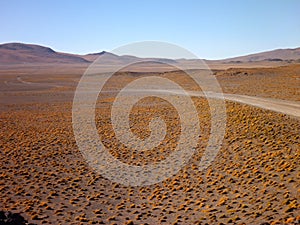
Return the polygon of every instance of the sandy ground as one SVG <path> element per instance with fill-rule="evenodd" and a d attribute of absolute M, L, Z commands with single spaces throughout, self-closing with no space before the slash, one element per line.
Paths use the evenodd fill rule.
<path fill-rule="evenodd" d="M 1 168 L 0 177 L 0 209 L 21 213 L 28 220 L 36 224 L 244 224 L 260 224 L 264 222 L 275 224 L 293 223 L 300 214 L 300 175 L 299 171 L 300 149 L 299 103 L 298 66 L 286 68 L 254 69 L 218 71 L 216 75 L 225 93 L 227 117 L 227 126 L 223 144 L 213 164 L 207 170 L 198 171 L 198 165 L 208 141 L 210 130 L 210 114 L 208 103 L 198 89 L 179 72 L 160 73 L 159 76 L 175 80 L 188 90 L 199 113 L 199 117 L 201 133 L 195 153 L 187 165 L 175 175 L 160 183 L 142 187 L 132 187 L 112 182 L 94 171 L 83 158 L 76 144 L 72 128 L 72 102 L 75 88 L 84 68 L 75 69 L 71 72 L 61 68 L 54 70 L 1 70 L 0 81 L 0 127 Z M 168 134 L 160 147 L 141 153 L 130 151 L 118 141 L 110 123 L 110 110 L 117 90 L 129 82 L 141 76 L 134 73 L 125 73 L 116 76 L 103 93 L 99 96 L 96 112 L 96 120 L 99 136 L 113 156 L 126 163 L 134 165 L 163 161 L 175 148 L 180 131 L 178 115 L 171 105 L 159 99 L 148 98 L 134 108 L 130 119 L 133 133 L 143 138 L 149 135 L 148 122 L 153 116 L 162 115 L 166 122 Z M 221 97 L 215 93 L 207 93 L 213 97 Z M 261 80 L 268 81 L 273 80 L 271 84 L 260 82 Z"/>

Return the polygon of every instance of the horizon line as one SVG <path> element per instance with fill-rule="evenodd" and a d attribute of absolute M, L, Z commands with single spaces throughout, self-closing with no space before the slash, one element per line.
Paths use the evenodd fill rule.
<path fill-rule="evenodd" d="M 50 46 L 46 44 L 46 45 L 38 43 L 32 43 L 16 41 L 11 41 L 13 42 L 8 42 L 0 43 L 0 45 L 11 44 L 17 44 L 34 45 L 49 48 L 58 53 L 72 54 L 75 55 L 82 56 L 94 54 L 98 54 L 103 52 L 113 54 L 119 56 L 131 56 L 141 58 L 158 58 L 163 59 L 182 60 L 190 60 L 197 59 L 211 61 L 216 61 L 227 60 L 239 57 L 249 56 L 255 54 L 263 53 L 268 52 L 279 50 L 295 50 L 299 48 L 300 48 L 300 46 L 288 47 L 281 47 L 263 50 L 247 53 L 246 53 L 239 55 L 231 56 L 223 58 L 199 58 L 201 57 L 193 58 L 174 58 L 154 57 L 150 56 L 148 57 L 144 57 L 136 55 L 120 55 L 110 52 L 112 51 L 107 50 L 103 50 L 95 52 L 81 53 L 80 53 L 65 51 L 56 50 L 55 47 Z"/>

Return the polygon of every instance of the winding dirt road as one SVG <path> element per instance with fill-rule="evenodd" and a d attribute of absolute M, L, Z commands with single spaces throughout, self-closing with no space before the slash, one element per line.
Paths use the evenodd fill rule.
<path fill-rule="evenodd" d="M 267 98 L 252 96 L 234 94 L 230 94 L 210 92 L 206 92 L 205 96 L 202 92 L 187 92 L 190 96 L 201 97 L 213 98 L 218 99 L 222 99 L 240 103 L 249 105 L 264 109 L 273 111 L 277 112 L 296 117 L 300 120 L 300 103 L 295 101 L 290 101 L 278 99 Z M 180 95 L 184 95 L 185 93 L 176 90 L 168 90 L 157 89 L 153 90 L 147 90 L 147 92 L 152 92 L 150 91 L 156 92 L 173 94 Z M 141 91 L 143 90 L 139 90 L 137 91 Z M 138 90 L 133 90 L 136 91 Z"/>
<path fill-rule="evenodd" d="M 300 117 L 300 102 L 283 100 L 279 99 L 266 98 L 254 96 L 241 95 L 235 94 L 226 94 L 211 92 L 206 92 L 205 95 L 201 92 L 195 92 L 189 91 L 191 92 L 186 92 L 188 95 L 198 97 L 203 97 L 227 100 L 240 103 L 249 105 L 260 108 L 277 112 L 296 117 L 299 119 Z M 38 87 L 43 88 L 48 87 L 46 88 L 61 87 L 61 85 L 57 85 L 52 83 L 46 83 L 30 82 L 23 80 L 21 77 L 17 77 L 15 82 L 7 81 L 3 82 L 8 86 L 14 86 L 18 84 L 22 84 L 23 86 L 27 86 L 38 88 Z M 151 92 L 180 95 L 184 95 L 185 93 L 177 90 L 167 89 L 169 90 L 163 89 L 147 89 L 147 92 L 151 93 Z M 146 91 L 144 90 L 131 90 L 131 94 Z"/>
<path fill-rule="evenodd" d="M 291 101 L 276 99 L 252 96 L 243 95 L 231 94 L 211 93 L 206 93 L 206 97 L 221 99 L 223 98 L 230 101 L 236 102 L 253 106 L 260 108 L 269 110 L 289 115 L 294 116 L 300 118 L 300 103 Z M 203 94 L 195 93 L 188 93 L 192 96 L 203 96 Z"/>

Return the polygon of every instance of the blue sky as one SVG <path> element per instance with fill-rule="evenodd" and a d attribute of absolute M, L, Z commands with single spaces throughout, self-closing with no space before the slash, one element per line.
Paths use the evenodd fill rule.
<path fill-rule="evenodd" d="M 93 1 L 63 1 L 47 0 L 43 1 L 33 0 L 22 1 L 10 0 L 0 0 L 0 24 L 1 28 L 0 43 L 15 42 L 35 43 L 52 47 L 54 50 L 81 54 L 105 50 L 109 51 L 117 47 L 133 42 L 151 40 L 169 42 L 190 50 L 200 58 L 215 59 L 230 57 L 279 48 L 289 48 L 300 47 L 300 0 L 231 0 L 183 1 L 169 0 L 119 1 L 113 0 L 107 1 L 103 0 Z"/>

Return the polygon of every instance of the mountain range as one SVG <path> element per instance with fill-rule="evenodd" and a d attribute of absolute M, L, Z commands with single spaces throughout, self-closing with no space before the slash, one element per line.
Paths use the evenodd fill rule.
<path fill-rule="evenodd" d="M 17 43 L 6 43 L 0 45 L 0 64 L 5 65 L 9 64 L 30 63 L 60 63 L 64 64 L 81 63 L 91 63 L 100 56 L 102 56 L 102 62 L 108 64 L 125 63 L 123 62 L 129 63 L 135 61 L 137 57 L 128 55 L 120 56 L 107 52 L 103 51 L 98 53 L 94 53 L 83 55 L 74 54 L 59 52 L 57 52 L 50 48 L 38 45 L 31 44 Z M 225 63 L 242 63 L 249 62 L 272 61 L 300 61 L 300 48 L 296 48 L 294 49 L 279 49 L 248 55 L 238 57 L 219 60 L 205 60 L 207 61 Z M 182 62 L 182 59 L 178 60 L 166 59 L 156 59 L 154 60 L 164 63 L 173 62 Z M 189 62 L 189 59 L 184 60 Z"/>

